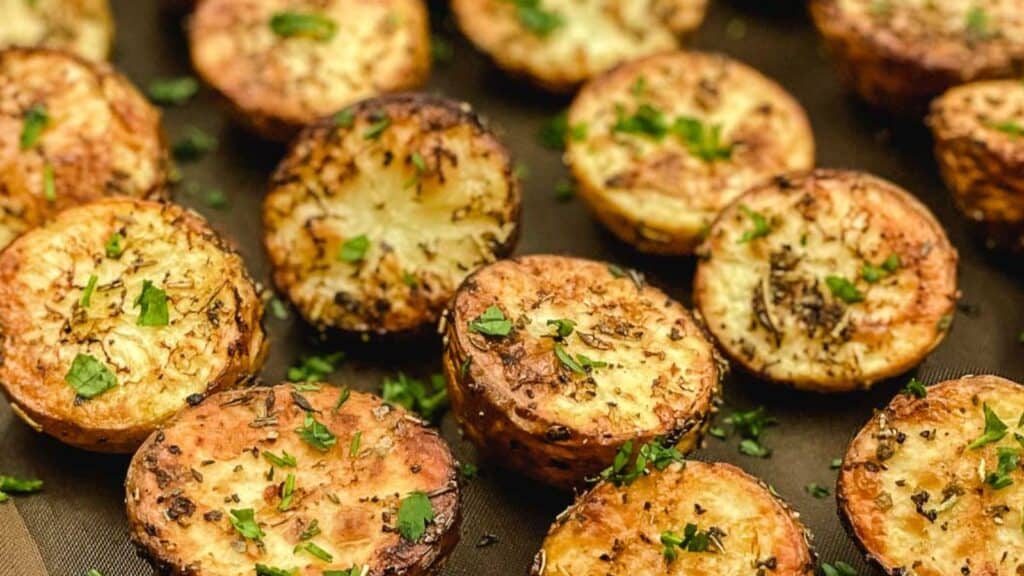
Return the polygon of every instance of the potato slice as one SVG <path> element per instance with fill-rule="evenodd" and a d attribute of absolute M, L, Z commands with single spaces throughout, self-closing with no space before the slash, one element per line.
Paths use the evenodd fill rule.
<path fill-rule="evenodd" d="M 114 23 L 108 0 L 0 0 L 0 15 L 2 19 L 0 26 L 0 49 L 11 47 L 43 47 L 65 51 L 93 61 L 104 61 L 108 59 L 114 43 Z"/>

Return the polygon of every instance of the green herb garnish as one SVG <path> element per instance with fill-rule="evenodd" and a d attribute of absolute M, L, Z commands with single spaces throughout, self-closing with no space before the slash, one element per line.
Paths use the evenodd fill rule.
<path fill-rule="evenodd" d="M 826 283 L 833 296 L 849 304 L 861 302 L 864 300 L 864 294 L 851 282 L 844 277 L 830 275 L 826 277 Z"/>
<path fill-rule="evenodd" d="M 541 38 L 548 37 L 551 33 L 565 25 L 565 20 L 563 16 L 556 12 L 544 9 L 541 4 L 541 0 L 507 0 L 515 5 L 520 24 L 531 33 Z"/>
<path fill-rule="evenodd" d="M 398 529 L 403 538 L 411 542 L 418 542 L 425 533 L 427 523 L 432 522 L 436 516 L 430 498 L 423 492 L 418 491 L 410 494 L 400 502 L 398 513 Z"/>
<path fill-rule="evenodd" d="M 853 567 L 846 563 L 838 560 L 834 565 L 831 565 L 826 563 L 822 563 L 821 568 L 823 576 L 857 576 L 857 572 Z"/>
<path fill-rule="evenodd" d="M 337 31 L 337 25 L 334 20 L 320 14 L 303 12 L 284 11 L 275 13 L 271 18 L 269 24 L 272 31 L 280 37 L 289 38 L 297 37 L 308 38 L 320 42 L 326 42 L 333 38 Z"/>
<path fill-rule="evenodd" d="M 308 444 L 312 447 L 322 452 L 327 452 L 335 445 L 337 440 L 334 434 L 322 423 L 316 420 L 308 411 L 305 415 L 304 424 L 302 428 L 296 429 L 296 433 Z"/>
<path fill-rule="evenodd" d="M 990 407 L 987 403 L 983 403 L 983 408 L 985 423 L 984 433 L 968 445 L 968 449 L 976 449 L 991 443 L 997 442 L 1006 436 L 1008 427 Z"/>
<path fill-rule="evenodd" d="M 683 456 L 674 446 L 665 447 L 661 438 L 657 438 L 642 446 L 630 467 L 633 450 L 633 441 L 628 441 L 621 446 L 614 457 L 612 465 L 601 472 L 599 478 L 610 481 L 617 486 L 629 485 L 645 474 L 649 473 L 649 466 L 653 466 L 657 470 L 662 471 L 674 462 L 683 462 Z"/>
<path fill-rule="evenodd" d="M 350 458 L 354 458 L 358 455 L 361 443 L 362 433 L 361 431 L 356 431 L 353 436 L 350 442 L 349 449 L 349 454 Z"/>
<path fill-rule="evenodd" d="M 685 551 L 694 553 L 707 552 L 710 547 L 712 539 L 711 531 L 699 531 L 697 525 L 689 523 L 685 526 L 682 535 L 669 531 L 662 532 L 660 539 L 663 546 L 663 556 L 670 562 L 674 561 L 677 557 L 677 548 Z"/>
<path fill-rule="evenodd" d="M 1024 136 L 1024 126 L 1015 121 L 1010 120 L 1001 122 L 988 123 L 987 126 L 994 129 L 1014 137 L 1019 137 Z"/>
<path fill-rule="evenodd" d="M 1017 448 L 1001 447 L 997 449 L 998 457 L 998 465 L 996 471 L 988 474 L 985 480 L 986 483 L 995 490 L 999 490 L 1014 484 L 1010 474 L 1019 467 L 1020 461 L 1020 452 Z"/>
<path fill-rule="evenodd" d="M 338 253 L 338 260 L 349 263 L 355 263 L 363 261 L 370 244 L 368 237 L 364 234 L 355 237 L 348 240 L 343 243 Z"/>
<path fill-rule="evenodd" d="M 620 105 L 616 107 L 616 120 L 611 129 L 613 133 L 620 133 L 645 136 L 656 140 L 660 140 L 667 136 L 671 128 L 669 122 L 664 113 L 648 104 L 640 104 L 632 115 L 627 114 L 625 108 Z"/>
<path fill-rule="evenodd" d="M 174 159 L 180 162 L 191 162 L 199 160 L 208 153 L 215 150 L 218 145 L 218 141 L 215 137 L 196 127 L 189 127 L 183 136 L 174 143 L 171 149 Z"/>
<path fill-rule="evenodd" d="M 990 23 L 989 16 L 985 9 L 979 6 L 974 6 L 966 12 L 965 21 L 965 31 L 969 40 L 974 41 L 980 41 L 988 39 L 992 36 L 993 32 L 990 27 Z"/>
<path fill-rule="evenodd" d="M 50 121 L 47 110 L 44 105 L 38 104 L 27 110 L 23 118 L 23 124 L 20 136 L 20 150 L 26 150 L 32 148 L 37 142 Z"/>
<path fill-rule="evenodd" d="M 398 405 L 418 414 L 427 421 L 434 421 L 448 407 L 449 403 L 444 378 L 441 374 L 433 374 L 426 383 L 418 379 L 409 377 L 400 372 L 395 378 L 385 378 L 382 384 L 382 396 L 385 402 L 394 405 Z"/>
<path fill-rule="evenodd" d="M 138 325 L 151 327 L 166 326 L 169 322 L 168 299 L 165 291 L 154 286 L 152 282 L 148 280 L 144 280 L 142 289 L 139 295 L 134 302 L 134 306 L 141 308 L 140 314 L 137 321 Z"/>
<path fill-rule="evenodd" d="M 285 569 L 273 567 L 261 564 L 255 564 L 256 576 L 296 576 L 299 571 L 296 569 Z"/>
<path fill-rule="evenodd" d="M 344 352 L 340 351 L 325 355 L 321 355 L 309 356 L 302 358 L 298 364 L 288 369 L 287 378 L 290 382 L 298 382 L 323 381 L 332 373 L 336 370 L 338 366 L 345 358 Z"/>
<path fill-rule="evenodd" d="M 108 239 L 105 245 L 105 253 L 108 258 L 115 259 L 119 258 L 123 254 L 124 248 L 123 243 L 125 239 L 122 234 L 115 232 Z"/>
<path fill-rule="evenodd" d="M 275 466 L 283 468 L 293 468 L 297 466 L 297 459 L 286 451 L 283 451 L 281 456 L 278 456 L 268 451 L 262 451 L 262 457 Z"/>
<path fill-rule="evenodd" d="M 265 535 L 258 524 L 255 520 L 253 509 L 240 509 L 236 510 L 230 510 L 230 519 L 231 523 L 238 533 L 246 539 L 257 540 L 261 540 Z"/>
<path fill-rule="evenodd" d="M 753 240 L 767 236 L 771 231 L 771 227 L 767 218 L 761 213 L 753 210 L 745 205 L 741 204 L 738 209 L 751 221 L 753 228 L 745 231 L 737 243 L 747 243 Z"/>
<path fill-rule="evenodd" d="M 74 359 L 70 368 L 65 377 L 65 381 L 74 389 L 79 397 L 87 399 L 93 398 L 117 386 L 117 378 L 105 364 L 101 362 L 91 355 L 79 353 Z"/>
<path fill-rule="evenodd" d="M 927 395 L 927 389 L 922 383 L 915 378 L 911 378 L 905 387 L 902 392 L 904 395 L 911 396 L 918 398 L 925 398 Z"/>
<path fill-rule="evenodd" d="M 148 84 L 148 94 L 151 101 L 159 105 L 170 106 L 183 105 L 196 95 L 199 89 L 199 83 L 195 78 L 188 76 L 157 79 Z"/>
<path fill-rule="evenodd" d="M 363 134 L 363 138 L 366 140 L 377 140 L 391 124 L 391 119 L 387 116 L 382 116 L 367 127 Z"/>
<path fill-rule="evenodd" d="M 875 283 L 888 276 L 900 268 L 902 264 L 899 254 L 892 254 L 883 262 L 878 267 L 869 263 L 865 263 L 862 268 L 861 277 L 866 281 L 870 283 Z"/>
<path fill-rule="evenodd" d="M 53 166 L 48 163 L 43 166 L 43 196 L 47 201 L 52 203 L 56 201 L 56 186 Z"/>
<path fill-rule="evenodd" d="M 713 162 L 717 160 L 725 160 L 731 158 L 732 152 L 732 146 L 723 144 L 721 140 L 721 125 L 708 125 L 695 118 L 689 117 L 679 117 L 672 126 L 672 131 L 684 141 L 690 153 L 705 162 Z"/>
<path fill-rule="evenodd" d="M 291 507 L 295 490 L 295 485 L 296 479 L 294 474 L 288 473 L 285 481 L 282 485 L 280 493 L 281 500 L 278 506 L 278 511 L 288 511 Z"/>
<path fill-rule="evenodd" d="M 822 499 L 828 497 L 830 494 L 830 490 L 826 487 L 813 482 L 808 484 L 804 488 L 806 493 L 813 497 L 817 499 Z"/>
<path fill-rule="evenodd" d="M 333 556 L 328 552 L 319 546 L 312 542 L 305 542 L 295 546 L 293 553 L 305 552 L 325 562 L 333 562 Z"/>
<path fill-rule="evenodd" d="M 593 360 L 587 357 L 582 354 L 578 354 L 575 358 L 565 350 L 561 343 L 554 343 L 554 351 L 556 356 L 561 363 L 572 371 L 579 374 L 589 374 L 593 369 L 607 367 L 607 363 L 602 361 Z"/>
<path fill-rule="evenodd" d="M 581 123 L 570 126 L 567 113 L 563 112 L 549 119 L 541 128 L 538 134 L 538 139 L 542 146 L 554 150 L 563 150 L 570 139 L 577 142 L 585 140 L 588 133 L 588 128 L 585 123 Z"/>
<path fill-rule="evenodd" d="M 555 327 L 555 332 L 557 337 L 563 339 L 571 335 L 575 328 L 575 322 L 568 319 L 550 319 L 552 320 L 547 320 L 546 325 Z"/>
<path fill-rule="evenodd" d="M 505 337 L 511 332 L 513 324 L 511 320 L 507 319 L 501 309 L 496 306 L 492 305 L 485 310 L 482 314 L 475 319 L 469 322 L 469 331 L 493 337 Z"/>
<path fill-rule="evenodd" d="M 355 111 L 351 108 L 344 108 L 336 113 L 333 117 L 335 125 L 341 128 L 349 128 L 354 124 L 355 116 Z"/>

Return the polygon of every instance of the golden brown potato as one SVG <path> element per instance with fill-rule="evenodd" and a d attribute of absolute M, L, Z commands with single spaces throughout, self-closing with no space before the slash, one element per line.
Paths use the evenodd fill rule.
<path fill-rule="evenodd" d="M 723 56 L 693 52 L 673 52 L 626 64 L 592 81 L 580 92 L 569 110 L 570 134 L 565 158 L 578 184 L 578 192 L 599 219 L 621 239 L 648 253 L 687 254 L 693 251 L 720 210 L 748 188 L 782 171 L 811 169 L 814 164 L 814 138 L 802 107 L 777 84 L 746 65 Z"/>
<path fill-rule="evenodd" d="M 942 176 L 953 195 L 961 211 L 974 221 L 982 223 L 992 243 L 1018 250 L 1024 248 L 1024 84 L 1017 80 L 979 82 L 952 89 L 933 103 L 929 122 L 935 138 L 935 152 Z"/>
<path fill-rule="evenodd" d="M 0 247 L 6 246 L 19 234 L 45 221 L 61 209 L 101 197 L 119 195 L 153 198 L 166 197 L 168 158 L 158 111 L 122 76 L 105 64 L 93 64 L 62 52 L 40 49 L 10 49 L 0 52 Z"/>
<path fill-rule="evenodd" d="M 511 251 L 517 236 L 521 192 L 506 149 L 465 105 L 422 95 L 399 95 L 367 100 L 305 130 L 276 171 L 264 205 L 265 241 L 274 270 L 274 279 L 308 321 L 320 327 L 333 327 L 350 332 L 384 334 L 409 333 L 434 325 L 459 284 L 471 271 Z"/>
<path fill-rule="evenodd" d="M 996 376 L 971 376 L 930 386 L 923 398 L 910 394 L 897 396 L 884 411 L 877 412 L 851 443 L 839 475 L 838 496 L 841 512 L 851 532 L 872 560 L 889 575 L 946 576 L 962 575 L 1011 576 L 1024 572 L 1024 474 L 1020 466 L 1021 438 L 1020 423 L 1024 405 L 1024 387 Z"/>
<path fill-rule="evenodd" d="M 11 47 L 42 47 L 63 50 L 93 61 L 105 61 L 109 56 L 114 42 L 114 24 L 108 0 L 0 0 L 0 49 Z"/>
<path fill-rule="evenodd" d="M 148 439 L 133 459 L 126 479 L 127 509 L 133 542 L 161 576 L 251 576 L 260 565 L 297 575 L 316 576 L 331 570 L 358 575 L 424 576 L 434 574 L 459 540 L 460 500 L 454 457 L 439 436 L 401 408 L 387 405 L 374 395 L 309 384 L 229 391 L 214 395 L 195 408 L 189 408 Z"/>
<path fill-rule="evenodd" d="M 239 256 L 229 250 L 200 216 L 177 206 L 128 198 L 110 198 L 66 210 L 50 222 L 22 235 L 0 254 L 0 381 L 16 413 L 34 428 L 76 447 L 105 452 L 131 452 L 157 427 L 185 405 L 201 401 L 209 393 L 248 380 L 262 365 L 265 338 L 261 326 L 262 304 Z"/>
<path fill-rule="evenodd" d="M 705 15 L 708 0 L 635 0 L 628 2 L 613 0 L 542 0 L 537 8 L 525 8 L 507 0 L 453 0 L 452 9 L 463 32 L 481 50 L 489 55 L 499 67 L 516 76 L 524 76 L 545 89 L 558 92 L 570 91 L 586 80 L 623 62 L 679 47 L 683 40 L 699 26 Z"/>
<path fill-rule="evenodd" d="M 741 196 L 717 218 L 702 249 L 695 279 L 695 304 L 712 334 L 731 359 L 762 378 L 804 389 L 835 392 L 864 388 L 914 367 L 945 338 L 958 296 L 956 280 L 957 254 L 939 224 L 925 206 L 899 187 L 873 176 L 857 172 L 820 170 L 811 173 L 782 176 Z"/>
<path fill-rule="evenodd" d="M 659 290 L 645 284 L 638 274 L 594 261 L 556 256 L 536 255 L 502 261 L 484 268 L 466 280 L 453 300 L 444 322 L 444 366 L 453 412 L 469 439 L 499 464 L 560 488 L 574 487 L 611 465 L 619 448 L 629 440 L 638 445 L 660 438 L 662 443 L 685 452 L 697 446 L 717 398 L 721 373 L 714 350 L 685 309 Z"/>
<path fill-rule="evenodd" d="M 814 21 L 838 63 L 844 76 L 858 94 L 872 105 L 901 114 L 918 115 L 925 113 L 930 100 L 952 86 L 979 79 L 1016 77 L 1022 73 L 1021 63 L 1024 58 L 1024 22 L 1020 0 L 812 0 L 810 6 Z"/>
<path fill-rule="evenodd" d="M 688 461 L 671 465 L 662 472 L 653 472 L 622 488 L 605 481 L 582 497 L 556 520 L 533 564 L 531 576 L 574 576 L 639 575 L 716 576 L 735 575 L 810 576 L 814 574 L 814 564 L 807 533 L 794 513 L 765 486 L 741 470 L 729 464 Z M 692 526 L 692 537 L 686 541 L 687 526 Z"/>
<path fill-rule="evenodd" d="M 430 73 L 430 35 L 427 10 L 422 0 L 205 0 L 195 9 L 188 31 L 193 64 L 201 77 L 226 97 L 241 123 L 264 137 L 276 140 L 289 140 L 300 128 L 355 102 L 378 94 L 412 89 L 425 83 Z"/>

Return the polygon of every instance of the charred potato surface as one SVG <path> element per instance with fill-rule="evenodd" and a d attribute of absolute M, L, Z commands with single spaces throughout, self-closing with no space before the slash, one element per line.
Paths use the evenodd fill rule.
<path fill-rule="evenodd" d="M 805 530 L 794 513 L 765 486 L 739 469 L 729 464 L 689 461 L 670 465 L 666 470 L 642 477 L 630 486 L 618 487 L 605 481 L 582 497 L 556 520 L 534 562 L 530 576 L 597 576 L 639 574 L 647 576 L 713 576 L 736 575 L 809 576 L 813 574 L 813 557 Z"/>
<path fill-rule="evenodd" d="M 919 115 L 925 113 L 930 100 L 952 86 L 980 79 L 1016 77 L 1024 73 L 1024 8 L 1018 0 L 813 0 L 810 5 L 814 21 L 853 89 L 864 99 L 873 105 L 901 114 Z"/>
<path fill-rule="evenodd" d="M 114 24 L 108 0 L 0 0 L 0 48 L 15 47 L 43 47 L 67 51 L 89 60 L 102 61 L 109 57 L 114 38 Z"/>
<path fill-rule="evenodd" d="M 520 191 L 507 151 L 466 106 L 417 94 L 370 99 L 306 130 L 275 172 L 264 207 L 265 239 L 277 283 L 309 321 L 318 326 L 363 333 L 409 333 L 435 323 L 461 281 L 475 269 L 512 250 L 518 226 Z"/>
<path fill-rule="evenodd" d="M 466 280 L 453 301 L 446 318 L 444 364 L 453 411 L 469 439 L 499 463 L 538 480 L 563 488 L 577 486 L 611 464 L 620 446 L 631 440 L 636 446 L 660 438 L 664 445 L 677 447 L 684 452 L 696 447 L 718 395 L 720 373 L 713 348 L 684 308 L 657 289 L 644 284 L 640 275 L 588 260 L 554 256 L 527 256 L 490 265 Z"/>
<path fill-rule="evenodd" d="M 952 89 L 933 103 L 929 123 L 935 137 L 935 152 L 942 176 L 961 210 L 972 220 L 982 223 L 993 243 L 1017 250 L 1024 249 L 1024 84 L 1017 80 L 979 82 Z"/>
<path fill-rule="evenodd" d="M 160 115 L 126 79 L 105 64 L 93 64 L 64 53 L 41 49 L 10 49 L 0 53 L 0 247 L 7 245 L 20 233 L 45 221 L 61 209 L 104 196 L 164 197 L 167 177 L 167 151 L 160 122 Z"/>
<path fill-rule="evenodd" d="M 1022 414 L 1024 410 L 1024 389 L 1019 384 L 994 376 L 974 376 L 930 386 L 922 396 L 898 395 L 885 409 L 877 413 L 852 441 L 839 477 L 838 498 L 842 514 L 852 533 L 871 558 L 890 575 L 945 576 L 964 575 L 1013 576 L 1024 572 L 1024 515 L 1024 474 L 1020 466 Z"/>
<path fill-rule="evenodd" d="M 265 338 L 260 324 L 263 307 L 238 255 L 228 250 L 200 216 L 176 206 L 125 198 L 100 200 L 62 212 L 54 220 L 19 237 L 0 256 L 0 381 L 16 413 L 33 427 L 71 445 L 97 451 L 132 452 L 157 426 L 187 404 L 198 402 L 208 393 L 248 379 L 262 364 Z"/>
<path fill-rule="evenodd" d="M 302 127 L 355 102 L 385 92 L 394 92 L 418 87 L 427 80 L 430 70 L 430 35 L 427 10 L 422 0 L 204 0 L 195 9 L 188 32 L 193 63 L 200 76 L 227 98 L 240 122 L 264 137 L 276 140 L 289 140 Z"/>
<path fill-rule="evenodd" d="M 855 172 L 821 170 L 782 178 L 746 193 L 724 211 L 712 227 L 695 276 L 695 303 L 709 330 L 732 359 L 760 377 L 805 389 L 832 392 L 862 388 L 912 368 L 943 340 L 955 309 L 957 253 L 930 212 L 907 192 L 879 178 Z"/>
<path fill-rule="evenodd" d="M 659 55 L 621 66 L 589 83 L 576 98 L 569 111 L 570 133 L 565 157 L 578 184 L 577 191 L 596 215 L 614 234 L 642 251 L 671 254 L 691 254 L 717 213 L 744 190 L 782 171 L 811 169 L 814 163 L 814 140 L 807 118 L 799 104 L 776 83 L 743 64 L 723 56 L 692 52 L 678 52 Z"/>
<path fill-rule="evenodd" d="M 468 38 L 503 69 L 516 76 L 524 76 L 540 86 L 552 91 L 567 92 L 588 79 L 623 62 L 679 47 L 682 41 L 699 26 L 705 15 L 708 0 L 637 0 L 626 2 L 615 0 L 542 0 L 536 8 L 526 9 L 506 0 L 453 0 L 452 7 L 460 26 Z"/>

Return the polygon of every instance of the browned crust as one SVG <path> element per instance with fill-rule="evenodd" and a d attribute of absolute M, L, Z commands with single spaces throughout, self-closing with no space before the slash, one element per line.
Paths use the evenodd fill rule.
<path fill-rule="evenodd" d="M 223 539 L 226 554 L 232 554 L 229 544 L 235 537 L 226 512 L 230 502 L 214 509 L 195 496 L 203 490 L 201 456 L 213 461 L 250 462 L 264 470 L 258 454 L 265 449 L 279 454 L 282 449 L 296 455 L 300 470 L 328 463 L 308 464 L 318 454 L 281 437 L 300 427 L 307 412 L 296 401 L 294 387 L 286 385 L 221 392 L 180 413 L 162 429 L 152 434 L 133 457 L 125 483 L 127 512 L 133 545 L 160 576 L 218 576 L 214 571 L 204 570 L 175 537 L 188 531 L 190 525 L 215 524 L 213 538 Z M 394 517 L 386 512 L 380 517 L 382 537 L 390 543 L 373 551 L 368 573 L 420 576 L 435 575 L 458 542 L 461 519 L 461 499 L 455 460 L 440 435 L 399 407 L 387 406 L 374 395 L 354 391 L 339 409 L 334 409 L 340 391 L 323 383 L 321 390 L 299 393 L 316 412 L 316 419 L 338 434 L 339 441 L 333 451 L 350 450 L 340 439 L 357 429 L 367 436 L 378 432 L 392 439 L 386 458 L 402 460 L 402 469 L 435 485 L 423 489 L 430 498 L 436 517 L 417 543 L 392 534 Z M 330 505 L 325 494 L 337 492 L 352 498 L 373 492 L 376 482 L 387 482 L 384 466 L 339 471 L 328 486 L 301 493 L 293 514 L 279 524 L 262 524 L 267 533 L 277 529 L 298 532 L 312 520 L 301 516 L 315 513 Z M 273 419 L 273 425 L 251 426 L 254 418 Z M 203 519 L 210 511 L 221 511 L 223 516 L 215 520 Z M 244 559 L 246 569 L 260 561 L 258 557 Z M 267 430 L 280 430 L 280 436 L 268 437 Z M 275 491 L 270 509 L 278 504 Z M 304 500 L 320 499 L 320 503 L 307 504 Z M 379 502 L 376 494 L 369 502 Z M 321 538 L 330 538 L 329 530 Z"/>
<path fill-rule="evenodd" d="M 306 128 L 294 142 L 290 152 L 277 167 L 270 179 L 268 197 L 278 194 L 277 189 L 292 182 L 317 179 L 318 166 L 336 160 L 329 153 L 337 141 L 364 122 L 371 123 L 383 113 L 395 124 L 405 121 L 417 122 L 422 135 L 439 134 L 457 126 L 468 126 L 489 157 L 497 157 L 504 168 L 502 176 L 508 187 L 508 200 L 500 220 L 514 224 L 510 235 L 503 242 L 493 241 L 489 247 L 494 258 L 502 258 L 512 252 L 518 240 L 520 225 L 522 192 L 509 151 L 468 105 L 451 100 L 422 93 L 385 95 L 365 100 L 347 108 L 353 118 L 352 127 L 339 127 L 333 117 L 325 118 Z M 453 293 L 430 292 L 413 288 L 408 306 L 417 312 L 412 316 L 397 314 L 392 306 L 383 307 L 377 302 L 346 299 L 344 305 L 352 308 L 349 312 L 371 328 L 366 330 L 351 328 L 341 323 L 314 315 L 293 297 L 299 312 L 310 323 L 322 329 L 333 328 L 350 333 L 371 333 L 401 338 L 421 335 L 436 324 Z M 271 238 L 276 228 L 274 221 L 289 217 L 275 211 L 269 202 L 265 202 L 263 212 L 264 227 L 267 231 L 263 240 L 273 267 L 273 280 L 281 291 L 289 295 L 304 273 L 287 264 L 289 250 L 278 250 Z M 427 162 L 451 161 L 446 150 L 439 146 Z"/>
<path fill-rule="evenodd" d="M 526 298 L 536 298 L 538 305 L 555 293 L 568 295 L 613 282 L 631 282 L 628 278 L 613 279 L 605 264 L 567 257 L 536 255 L 506 260 L 484 268 L 467 278 L 451 303 L 442 322 L 444 337 L 443 366 L 453 413 L 467 437 L 490 458 L 501 465 L 535 479 L 563 489 L 578 487 L 608 466 L 623 443 L 632 440 L 635 447 L 658 438 L 686 452 L 696 448 L 710 421 L 718 396 L 722 372 L 711 345 L 707 345 L 707 365 L 679 367 L 694 373 L 695 397 L 689 405 L 673 405 L 658 399 L 652 409 L 661 422 L 656 427 L 613 431 L 606 418 L 595 415 L 592 425 L 584 428 L 545 415 L 544 403 L 565 394 L 572 378 L 563 373 L 548 340 L 538 341 L 516 329 L 515 337 L 493 340 L 469 331 L 468 323 L 501 298 L 492 292 L 495 284 L 516 284 L 515 276 L 524 275 L 549 279 L 539 294 L 522 295 Z M 657 289 L 645 284 L 634 302 L 623 305 L 641 307 L 640 301 L 656 302 L 671 311 L 680 334 L 704 340 L 704 334 L 683 307 Z M 617 305 L 607 302 L 609 312 Z M 646 380 L 637 386 L 651 386 Z"/>
<path fill-rule="evenodd" d="M 916 44 L 850 15 L 839 7 L 840 0 L 811 0 L 810 11 L 814 22 L 834 57 L 842 74 L 855 92 L 872 105 L 901 115 L 920 116 L 926 113 L 930 100 L 952 86 L 979 79 L 1012 77 L 1021 75 L 1024 47 L 985 43 L 975 46 L 962 39 L 958 45 L 942 45 Z"/>

